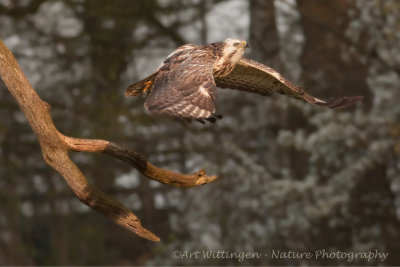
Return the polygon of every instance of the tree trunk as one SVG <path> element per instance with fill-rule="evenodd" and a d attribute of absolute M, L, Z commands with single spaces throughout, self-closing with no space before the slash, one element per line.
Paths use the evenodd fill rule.
<path fill-rule="evenodd" d="M 274 1 L 254 0 L 250 0 L 250 44 L 252 56 L 253 59 L 262 63 L 270 66 L 281 72 L 283 71 L 283 66 L 279 52 L 280 50 L 279 37 L 276 23 Z"/>
<path fill-rule="evenodd" d="M 366 78 L 368 70 L 366 66 L 361 63 L 361 56 L 357 53 L 352 51 L 352 47 L 343 40 L 347 40 L 345 33 L 350 21 L 347 11 L 356 9 L 352 2 L 345 0 L 330 1 L 308 0 L 298 0 L 298 7 L 301 17 L 301 22 L 305 38 L 305 42 L 301 58 L 301 64 L 303 68 L 303 76 L 304 86 L 317 95 L 323 94 L 331 97 L 343 95 L 364 95 L 363 105 L 370 105 L 372 95 L 367 85 Z"/>

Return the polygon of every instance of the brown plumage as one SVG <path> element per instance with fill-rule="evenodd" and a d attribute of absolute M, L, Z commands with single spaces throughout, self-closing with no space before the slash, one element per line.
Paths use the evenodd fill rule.
<path fill-rule="evenodd" d="M 135 96 L 145 92 L 149 92 L 144 106 L 152 113 L 163 113 L 189 120 L 204 122 L 204 119 L 214 122 L 219 116 L 215 115 L 215 102 L 217 95 L 217 87 L 234 89 L 268 96 L 275 92 L 304 100 L 315 105 L 332 108 L 343 108 L 351 105 L 362 98 L 362 96 L 343 97 L 329 101 L 325 101 L 310 95 L 303 90 L 286 79 L 273 69 L 254 61 L 242 58 L 246 45 L 244 41 L 232 39 L 228 39 L 223 42 L 211 44 L 206 46 L 186 45 L 179 48 L 172 53 L 155 72 L 144 79 L 130 86 L 126 91 L 126 96 Z"/>

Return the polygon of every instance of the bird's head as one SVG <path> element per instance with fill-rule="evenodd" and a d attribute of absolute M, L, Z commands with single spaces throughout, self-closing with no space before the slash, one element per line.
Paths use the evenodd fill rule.
<path fill-rule="evenodd" d="M 237 39 L 227 39 L 221 43 L 223 43 L 222 53 L 223 57 L 229 57 L 233 63 L 235 63 L 240 60 L 240 59 L 243 55 L 245 50 L 248 46 L 246 42 L 246 41 L 241 40 Z"/>

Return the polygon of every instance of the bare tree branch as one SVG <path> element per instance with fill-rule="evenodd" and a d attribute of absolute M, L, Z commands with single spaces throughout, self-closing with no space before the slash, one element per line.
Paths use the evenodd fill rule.
<path fill-rule="evenodd" d="M 140 220 L 127 208 L 121 203 L 89 184 L 86 178 L 79 169 L 70 159 L 68 153 L 70 151 L 81 151 L 99 153 L 106 153 L 129 163 L 147 177 L 162 183 L 188 187 L 209 183 L 217 178 L 216 176 L 208 176 L 202 171 L 189 175 L 184 175 L 155 167 L 142 156 L 133 151 L 108 141 L 71 138 L 59 133 L 55 127 L 50 114 L 50 105 L 41 100 L 23 73 L 15 59 L 4 43 L 0 39 L 0 76 L 8 89 L 17 101 L 38 139 L 41 147 L 45 162 L 62 175 L 80 201 L 108 217 L 116 223 L 141 237 L 156 242 L 160 240 L 156 235 L 141 226 Z"/>
<path fill-rule="evenodd" d="M 206 176 L 204 170 L 188 175 L 185 175 L 156 167 L 149 162 L 142 156 L 131 150 L 109 141 L 102 140 L 80 139 L 69 137 L 60 134 L 60 136 L 64 141 L 69 149 L 73 151 L 99 153 L 105 153 L 113 156 L 132 165 L 145 176 L 160 183 L 173 185 L 181 187 L 193 187 L 211 182 L 217 178 L 216 176 Z"/>

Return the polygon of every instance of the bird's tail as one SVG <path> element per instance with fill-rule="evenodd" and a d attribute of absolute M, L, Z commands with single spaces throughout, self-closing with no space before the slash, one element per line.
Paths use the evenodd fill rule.
<path fill-rule="evenodd" d="M 137 96 L 150 90 L 151 90 L 152 86 L 153 86 L 156 73 L 153 73 L 153 74 L 147 77 L 142 80 L 135 83 L 131 85 L 126 89 L 125 94 L 126 97 L 131 96 Z"/>

